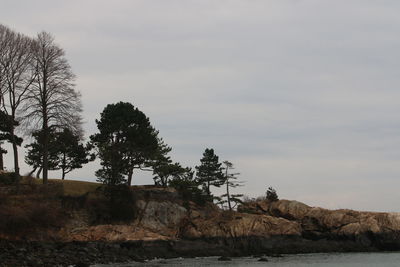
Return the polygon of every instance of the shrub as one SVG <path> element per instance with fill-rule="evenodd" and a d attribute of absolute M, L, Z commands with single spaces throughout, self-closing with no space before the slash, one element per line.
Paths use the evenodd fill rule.
<path fill-rule="evenodd" d="M 7 234 L 20 235 L 25 234 L 34 233 L 40 229 L 44 229 L 63 226 L 62 225 L 65 219 L 59 206 L 45 203 L 40 203 L 36 201 L 32 201 L 34 202 L 20 203 L 17 205 L 3 204 L 0 208 L 0 232 Z"/>
<path fill-rule="evenodd" d="M 182 198 L 187 201 L 192 201 L 199 205 L 204 205 L 208 202 L 212 202 L 212 196 L 207 195 L 203 190 L 199 189 L 196 183 L 192 181 L 188 180 L 178 179 L 174 179 L 170 181 L 169 186 L 170 186 L 176 189 Z"/>
<path fill-rule="evenodd" d="M 271 187 L 269 187 L 266 193 L 266 198 L 267 200 L 272 202 L 277 201 L 279 200 L 278 196 L 276 192 L 276 190 Z"/>
<path fill-rule="evenodd" d="M 124 222 L 131 221 L 135 218 L 136 214 L 135 205 L 135 197 L 133 193 L 128 186 L 124 185 L 113 185 L 115 186 L 106 185 L 98 189 L 95 197 L 88 200 L 86 206 L 90 216 L 90 220 L 92 224 L 107 223 Z"/>
<path fill-rule="evenodd" d="M 0 174 L 0 184 L 7 185 L 17 184 L 20 178 L 21 177 L 14 172 L 6 173 L 7 172 L 3 172 L 1 173 Z"/>
<path fill-rule="evenodd" d="M 90 198 L 87 200 L 86 205 L 86 209 L 89 215 L 89 222 L 91 225 L 102 224 L 107 224 L 111 222 L 112 220 L 109 210 L 109 207 L 107 199 L 104 196 L 102 197 L 98 195 L 96 197 Z"/>

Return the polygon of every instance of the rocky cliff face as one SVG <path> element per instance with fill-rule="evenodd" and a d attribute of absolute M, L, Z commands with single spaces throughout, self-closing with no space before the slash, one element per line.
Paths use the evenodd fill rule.
<path fill-rule="evenodd" d="M 145 242 L 166 241 L 167 251 L 174 251 L 174 255 L 193 255 L 202 256 L 220 254 L 228 250 L 230 254 L 245 255 L 268 251 L 289 253 L 298 252 L 348 251 L 385 250 L 400 250 L 400 214 L 394 213 L 362 212 L 347 210 L 330 210 L 308 206 L 296 201 L 282 200 L 274 202 L 260 201 L 243 204 L 234 212 L 224 211 L 212 204 L 202 206 L 182 199 L 174 189 L 149 186 L 134 188 L 136 199 L 134 204 L 136 212 L 135 219 L 129 222 L 108 224 L 90 221 L 90 212 L 85 205 L 85 199 L 78 197 L 73 201 L 68 199 L 65 211 L 65 224 L 32 235 L 24 234 L 23 239 L 42 241 L 73 242 Z M 21 240 L 19 236 L 4 235 L 0 234 L 0 239 Z M 57 197 L 53 197 L 51 201 L 56 201 Z"/>
<path fill-rule="evenodd" d="M 301 236 L 301 227 L 299 223 L 269 214 L 260 214 L 254 213 L 222 211 L 213 204 L 207 204 L 203 207 L 190 202 L 183 202 L 175 191 L 170 189 L 166 190 L 159 188 L 142 188 L 138 195 L 138 199 L 135 204 L 138 216 L 134 221 L 128 224 L 118 225 L 97 225 L 91 226 L 80 219 L 75 215 L 68 225 L 60 230 L 60 237 L 65 240 L 72 241 L 76 240 L 81 241 L 114 241 L 147 240 L 202 239 L 223 238 L 235 238 L 252 236 L 256 236 L 265 238 L 273 236 Z M 76 221 L 81 221 L 77 226 Z"/>
<path fill-rule="evenodd" d="M 334 244 L 334 250 L 344 244 L 357 250 L 365 250 L 365 248 L 380 249 L 400 249 L 400 214 L 394 213 L 362 212 L 350 210 L 329 210 L 315 207 L 311 207 L 296 201 L 282 200 L 274 202 L 262 201 L 247 203 L 240 206 L 237 212 L 222 211 L 212 204 L 200 206 L 190 202 L 184 202 L 174 190 L 158 188 L 143 188 L 138 192 L 139 197 L 135 204 L 138 211 L 138 216 L 132 223 L 121 225 L 82 225 L 78 228 L 66 227 L 60 232 L 63 239 L 70 241 L 76 240 L 83 241 L 116 241 L 149 240 L 208 240 L 212 239 L 227 240 L 259 239 L 266 240 L 289 238 L 291 243 L 299 242 L 300 246 L 304 246 L 304 242 L 313 249 L 324 248 L 323 251 L 329 251 L 329 242 Z"/>
<path fill-rule="evenodd" d="M 400 213 L 363 212 L 344 209 L 336 210 L 331 210 L 315 207 L 311 207 L 297 201 L 281 200 L 274 202 L 263 201 L 248 203 L 239 207 L 239 211 L 262 215 L 267 215 L 284 218 L 299 225 L 302 237 L 306 239 L 313 240 L 329 239 L 334 240 L 353 240 L 365 246 L 378 246 L 384 249 L 400 249 Z"/>
<path fill-rule="evenodd" d="M 108 224 L 90 221 L 90 210 L 86 204 L 91 201 L 81 196 L 60 200 L 58 194 L 45 193 L 46 199 L 38 199 L 36 194 L 29 197 L 28 191 L 24 193 L 21 203 L 17 206 L 20 210 L 22 226 L 29 225 L 31 217 L 41 223 L 47 223 L 47 227 L 16 235 L 1 233 L 4 229 L 0 227 L 0 261 L 7 264 L 3 266 L 27 266 L 29 262 L 37 262 L 37 265 L 61 266 L 75 264 L 79 259 L 88 264 L 147 259 L 157 257 L 184 257 L 224 255 L 231 256 L 241 256 L 259 254 L 323 252 L 339 251 L 343 252 L 354 251 L 400 250 L 400 214 L 394 213 L 362 212 L 347 210 L 330 210 L 308 206 L 296 201 L 281 200 L 275 202 L 261 201 L 242 204 L 236 212 L 222 211 L 213 204 L 199 205 L 182 199 L 176 191 L 168 188 L 146 187 L 134 187 L 136 198 L 134 203 L 136 212 L 135 219 L 129 222 Z M 15 209 L 3 204 L 2 216 L 15 213 Z M 61 216 L 64 224 L 49 224 L 48 218 Z M 26 213 L 34 202 L 37 210 L 26 217 Z M 7 187 L 2 194 L 7 196 L 14 194 Z M 21 195 L 16 195 L 15 201 L 21 201 Z M 48 191 L 55 192 L 54 188 L 48 187 Z M 58 218 L 53 218 L 53 222 L 60 222 Z M 80 253 L 77 259 L 76 250 Z M 46 202 L 46 206 L 38 205 Z"/>

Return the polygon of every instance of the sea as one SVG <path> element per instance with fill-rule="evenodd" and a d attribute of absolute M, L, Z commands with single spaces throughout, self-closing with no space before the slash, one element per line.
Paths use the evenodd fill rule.
<path fill-rule="evenodd" d="M 248 267 L 263 266 L 271 267 L 275 266 L 284 267 L 308 267 L 321 266 L 325 267 L 340 266 L 358 267 L 383 266 L 400 267 L 400 252 L 383 252 L 381 253 L 326 253 L 306 254 L 284 255 L 281 257 L 265 257 L 269 260 L 266 262 L 259 261 L 260 258 L 256 257 L 251 257 L 231 258 L 231 261 L 218 261 L 218 257 L 191 258 L 159 259 L 152 260 L 142 263 L 133 262 L 131 263 L 120 264 L 94 265 L 97 267 L 123 267 L 140 266 L 153 267 L 160 266 L 164 267 L 173 266 L 193 266 L 197 267 L 204 266 L 244 266 Z"/>

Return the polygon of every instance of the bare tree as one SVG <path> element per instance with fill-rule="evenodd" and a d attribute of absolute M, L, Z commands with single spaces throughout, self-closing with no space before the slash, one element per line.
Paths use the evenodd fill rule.
<path fill-rule="evenodd" d="M 7 36 L 9 32 L 9 29 L 5 26 L 1 24 L 0 25 L 0 58 L 3 58 L 6 52 L 7 44 L 8 40 Z M 6 88 L 4 85 L 4 80 L 5 82 L 4 75 L 4 69 L 0 63 L 0 106 L 1 106 L 3 102 L 4 96 L 6 93 Z M 3 140 L 0 140 L 0 170 L 4 170 L 3 161 L 3 155 L 8 152 L 1 147 Z"/>
<path fill-rule="evenodd" d="M 17 33 L 5 27 L 5 34 L 3 35 L 4 41 L 0 58 L 0 65 L 2 69 L 2 84 L 3 90 L 1 107 L 3 112 L 10 117 L 13 122 L 17 122 L 20 120 L 17 116 L 21 117 L 20 108 L 26 97 L 28 90 L 37 75 L 32 63 L 33 56 L 32 52 L 33 40 L 20 33 Z M 8 131 L 13 150 L 14 162 L 14 170 L 17 175 L 19 175 L 19 169 L 18 146 L 21 145 L 22 139 L 16 136 L 16 126 L 20 125 L 16 123 L 10 123 Z"/>
<path fill-rule="evenodd" d="M 80 95 L 74 88 L 74 81 L 75 77 L 65 56 L 65 52 L 54 42 L 54 38 L 48 32 L 40 32 L 37 37 L 33 49 L 34 64 L 37 74 L 36 78 L 29 90 L 29 103 L 25 105 L 27 112 L 26 114 L 27 122 L 37 130 L 42 131 L 43 137 L 43 183 L 47 183 L 48 179 L 49 136 L 50 130 L 55 129 L 67 128 L 76 133 L 81 134 L 81 119 L 80 114 L 82 110 Z"/>

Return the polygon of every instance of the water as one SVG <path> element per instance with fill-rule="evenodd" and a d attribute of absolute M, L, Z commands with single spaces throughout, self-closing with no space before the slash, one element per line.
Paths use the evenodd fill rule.
<path fill-rule="evenodd" d="M 178 266 L 193 266 L 197 267 L 204 266 L 247 266 L 245 267 L 262 266 L 297 267 L 321 266 L 325 267 L 340 266 L 358 267 L 381 266 L 390 266 L 396 267 L 400 266 L 400 252 L 394 253 L 330 253 L 308 254 L 287 255 L 278 258 L 268 257 L 269 262 L 259 262 L 257 258 L 250 257 L 236 258 L 232 258 L 232 261 L 223 262 L 218 261 L 218 257 L 197 258 L 189 259 L 185 259 L 181 258 L 164 260 L 164 259 L 149 261 L 145 263 L 116 264 L 108 265 L 94 265 L 97 267 L 129 267 L 133 266 L 144 267 L 154 267 L 159 266 L 163 267 Z"/>

